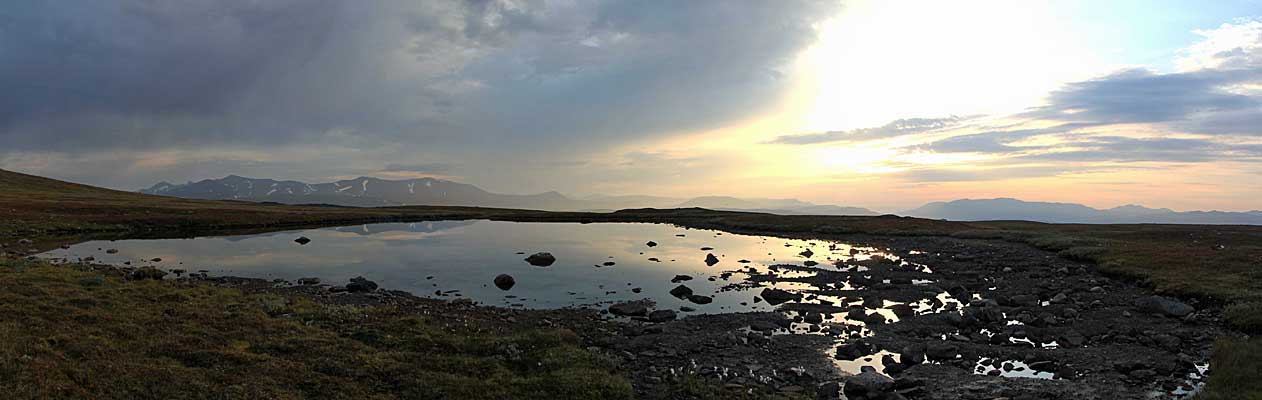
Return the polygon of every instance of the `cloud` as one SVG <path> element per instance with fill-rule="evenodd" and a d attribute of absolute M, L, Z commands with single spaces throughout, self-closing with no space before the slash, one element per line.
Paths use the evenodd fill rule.
<path fill-rule="evenodd" d="M 1088 128 L 1101 125 L 1094 123 L 1065 123 L 1050 127 L 1004 130 L 1000 130 L 952 136 L 924 144 L 909 147 L 919 151 L 929 151 L 943 153 L 1007 153 L 1037 148 L 1029 146 L 1013 146 L 1011 143 L 1037 136 L 1043 135 L 1068 133 L 1079 129 Z"/>
<path fill-rule="evenodd" d="M 273 1 L 231 0 L 170 6 L 143 0 L 107 2 L 30 2 L 7 6 L 0 19 L 0 79 L 0 146 L 10 151 L 61 151 L 70 153 L 233 144 L 271 147 L 325 141 L 356 148 L 388 144 L 441 151 L 477 149 L 486 153 L 547 149 L 560 145 L 597 147 L 634 138 L 720 125 L 765 107 L 786 88 L 782 69 L 816 38 L 815 25 L 834 14 L 840 6 L 825 0 L 702 2 L 569 2 L 493 0 L 384 1 L 366 5 L 332 1 Z"/>
<path fill-rule="evenodd" d="M 442 163 L 424 163 L 420 164 L 387 164 L 383 169 L 383 171 L 390 172 L 411 172 L 433 174 L 442 174 L 447 172 L 451 169 L 449 164 Z"/>
<path fill-rule="evenodd" d="M 878 127 L 863 128 L 845 131 L 830 131 L 813 133 L 782 135 L 768 142 L 774 144 L 789 144 L 800 145 L 844 141 L 865 141 L 926 132 L 955 126 L 967 118 L 953 116 L 944 118 L 911 118 L 899 119 Z"/>
<path fill-rule="evenodd" d="M 1214 29 L 1193 31 L 1204 39 L 1184 50 L 1182 56 L 1177 59 L 1175 63 L 1181 70 L 1188 71 L 1207 69 L 1250 69 L 1262 67 L 1262 20 L 1254 19 L 1242 19 L 1229 23 L 1225 23 Z"/>
<path fill-rule="evenodd" d="M 1212 119 L 1212 114 L 1234 112 L 1244 110 L 1258 110 L 1262 105 L 1254 96 L 1229 92 L 1226 87 L 1262 79 L 1262 71 L 1246 70 L 1218 71 L 1214 70 L 1180 73 L 1160 74 L 1141 69 L 1129 69 L 1088 81 L 1072 83 L 1048 95 L 1048 104 L 1019 115 L 1023 117 L 1049 120 L 1106 123 L 1158 123 L 1184 121 L 1194 117 L 1205 116 Z M 1262 133 L 1261 129 L 1250 133 Z"/>
<path fill-rule="evenodd" d="M 988 181 L 1055 176 L 1068 173 L 1081 172 L 1089 169 L 1084 167 L 1068 166 L 1011 166 L 979 169 L 975 168 L 932 168 L 912 169 L 894 174 L 894 176 L 906 181 L 922 183 L 967 182 Z"/>

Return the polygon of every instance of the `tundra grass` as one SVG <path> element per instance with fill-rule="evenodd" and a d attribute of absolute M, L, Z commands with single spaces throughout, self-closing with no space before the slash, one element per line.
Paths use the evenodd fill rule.
<path fill-rule="evenodd" d="M 329 306 L 297 298 L 250 293 L 205 285 L 183 285 L 166 281 L 129 281 L 36 261 L 0 260 L 0 339 L 0 390 L 6 398 L 53 399 L 297 399 L 320 398 L 343 399 L 520 399 L 630 399 L 631 387 L 607 362 L 580 347 L 575 333 L 562 329 L 526 329 L 504 336 L 444 329 L 422 317 L 408 315 L 386 307 Z"/>

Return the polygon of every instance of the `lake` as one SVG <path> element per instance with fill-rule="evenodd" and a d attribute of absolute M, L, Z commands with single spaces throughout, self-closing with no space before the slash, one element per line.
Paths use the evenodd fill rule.
<path fill-rule="evenodd" d="M 75 260 L 90 257 L 99 263 L 140 266 L 151 265 L 165 269 L 206 270 L 213 275 L 288 280 L 315 276 L 326 284 L 341 285 L 360 275 L 388 289 L 408 291 L 419 296 L 445 299 L 466 298 L 490 305 L 533 308 L 604 306 L 621 301 L 649 298 L 658 303 L 658 308 L 690 307 L 701 313 L 769 310 L 767 304 L 752 301 L 760 288 L 743 283 L 750 268 L 767 273 L 766 265 L 818 262 L 822 269 L 839 260 L 861 260 L 881 252 L 871 248 L 855 248 L 844 243 L 796 240 L 683 228 L 664 224 L 626 223 L 524 223 L 485 221 L 436 221 L 432 222 L 377 224 L 277 232 L 265 234 L 184 239 L 89 241 L 43 254 L 47 257 Z M 695 279 L 682 282 L 699 295 L 714 296 L 711 304 L 698 304 L 669 295 L 675 275 L 689 275 Z M 536 252 L 550 252 L 558 260 L 548 267 L 533 266 L 523 259 Z M 516 283 L 510 290 L 500 290 L 492 282 L 499 273 L 514 276 Z M 806 289 L 802 285 L 789 282 L 762 284 L 796 290 Z M 710 253 L 720 261 L 711 267 L 705 261 Z M 294 240 L 302 236 L 312 241 L 304 246 Z"/>

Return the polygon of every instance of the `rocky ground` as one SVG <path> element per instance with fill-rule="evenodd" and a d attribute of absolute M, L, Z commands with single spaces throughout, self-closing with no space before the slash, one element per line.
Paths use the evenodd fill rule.
<path fill-rule="evenodd" d="M 589 348 L 617 363 L 630 379 L 639 398 L 687 398 L 699 396 L 685 389 L 695 383 L 728 396 L 873 399 L 1125 399 L 1178 398 L 1176 394 L 1193 390 L 1212 349 L 1212 338 L 1226 334 L 1216 309 L 1156 296 L 1131 282 L 1100 275 L 1092 265 L 1072 261 L 1024 244 L 940 237 L 895 237 L 847 236 L 836 238 L 853 245 L 875 249 L 876 257 L 841 261 L 829 259 L 733 271 L 750 278 L 733 282 L 727 289 L 748 291 L 752 301 L 776 304 L 779 312 L 697 315 L 679 319 L 673 310 L 657 310 L 648 302 L 613 306 L 614 318 L 605 310 L 523 310 L 480 306 L 468 300 L 440 301 L 382 289 L 367 280 L 330 284 L 215 277 L 181 271 L 175 281 L 188 284 L 209 284 L 304 297 L 323 303 L 397 307 L 400 312 L 433 316 L 443 324 L 481 327 L 488 330 L 520 324 L 568 328 L 580 334 Z M 165 271 L 142 268 L 127 272 L 135 279 L 161 278 Z M 774 285 L 792 289 L 765 289 Z"/>

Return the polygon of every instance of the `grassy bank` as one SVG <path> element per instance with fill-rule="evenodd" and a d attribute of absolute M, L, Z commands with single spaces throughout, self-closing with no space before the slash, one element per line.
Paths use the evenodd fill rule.
<path fill-rule="evenodd" d="M 578 345 L 578 336 L 564 329 L 518 328 L 505 336 L 483 333 L 472 326 L 462 330 L 443 329 L 430 320 L 386 307 L 327 306 L 299 298 L 243 293 L 233 289 L 155 281 L 131 281 L 36 261 L 0 260 L 0 338 L 0 391 L 13 398 L 50 399 L 76 398 L 107 399 L 265 398 L 274 399 L 330 398 L 361 399 L 398 398 L 502 399 L 507 398 L 631 398 L 631 387 L 611 366 Z"/>

